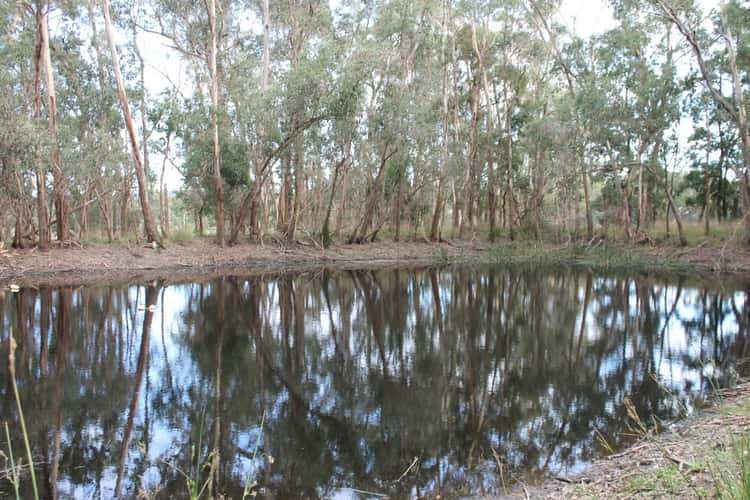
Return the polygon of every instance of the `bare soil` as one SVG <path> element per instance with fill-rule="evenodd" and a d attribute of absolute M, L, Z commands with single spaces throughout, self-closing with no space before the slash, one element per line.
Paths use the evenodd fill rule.
<path fill-rule="evenodd" d="M 119 282 L 140 282 L 152 280 L 181 281 L 231 273 L 248 274 L 264 273 L 269 274 L 318 268 L 347 269 L 429 264 L 438 259 L 478 256 L 486 248 L 479 242 L 450 241 L 438 243 L 416 242 L 379 242 L 361 245 L 335 245 L 325 250 L 312 244 L 299 243 L 286 247 L 269 244 L 264 245 L 247 243 L 221 248 L 209 240 L 193 240 L 186 244 L 172 243 L 165 250 L 139 246 L 126 247 L 98 246 L 79 248 L 55 248 L 44 252 L 37 249 L 21 250 L 0 249 L 0 285 L 16 284 L 20 286 L 101 284 Z"/>
<path fill-rule="evenodd" d="M 225 274 L 263 274 L 326 268 L 335 269 L 375 268 L 405 265 L 421 265 L 462 258 L 480 260 L 493 245 L 502 246 L 503 242 L 490 243 L 479 240 L 450 240 L 437 243 L 422 241 L 391 242 L 387 241 L 356 245 L 336 244 L 325 250 L 314 243 L 300 242 L 290 245 L 245 243 L 220 248 L 211 239 L 198 239 L 183 243 L 172 242 L 166 250 L 140 246 L 117 246 L 97 245 L 84 247 L 54 248 L 44 252 L 36 248 L 19 250 L 0 247 L 0 285 L 77 285 L 122 282 L 140 282 L 158 279 L 169 281 L 183 281 Z M 633 246 L 620 251 L 637 253 L 645 261 L 666 261 L 680 264 L 691 272 L 707 277 L 732 279 L 750 283 L 750 248 L 731 246 L 697 246 L 684 248 L 671 246 Z M 557 245 L 528 243 L 553 256 L 562 249 Z M 523 245 L 515 242 L 515 247 L 523 254 Z"/>
<path fill-rule="evenodd" d="M 720 490 L 726 493 L 728 485 L 739 485 L 739 453 L 747 458 L 750 433 L 750 384 L 745 383 L 723 391 L 711 406 L 676 424 L 669 425 L 665 432 L 642 434 L 640 440 L 624 451 L 599 460 L 579 476 L 550 478 L 540 485 L 534 486 L 519 485 L 507 497 L 554 499 L 562 498 L 573 499 L 605 498 L 611 499 L 646 498 L 714 498 Z"/>

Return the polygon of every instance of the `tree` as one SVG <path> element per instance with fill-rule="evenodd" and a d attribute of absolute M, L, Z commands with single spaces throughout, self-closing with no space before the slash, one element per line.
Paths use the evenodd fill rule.
<path fill-rule="evenodd" d="M 147 241 L 165 247 L 164 242 L 158 233 L 150 207 L 146 177 L 135 128 L 130 110 L 124 82 L 119 66 L 119 61 L 110 19 L 110 9 L 108 0 L 102 0 L 102 7 L 105 23 L 105 30 L 110 50 L 111 58 L 122 112 L 131 146 L 138 185 L 141 208 Z"/>

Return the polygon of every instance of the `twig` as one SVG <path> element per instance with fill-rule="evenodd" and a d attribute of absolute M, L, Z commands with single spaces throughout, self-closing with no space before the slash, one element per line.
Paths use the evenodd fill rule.
<path fill-rule="evenodd" d="M 644 448 L 648 447 L 649 443 L 647 442 L 634 447 L 628 449 L 620 453 L 614 454 L 607 457 L 608 460 L 610 460 L 622 457 L 630 454 L 640 450 Z"/>
<path fill-rule="evenodd" d="M 419 459 L 419 457 L 415 456 L 414 459 L 411 464 L 401 475 L 395 482 L 400 482 L 412 469 L 417 463 Z"/>
<path fill-rule="evenodd" d="M 507 496 L 507 492 L 506 485 L 504 479 L 504 468 L 500 459 L 494 447 L 490 447 L 498 467 L 502 486 L 504 494 Z"/>

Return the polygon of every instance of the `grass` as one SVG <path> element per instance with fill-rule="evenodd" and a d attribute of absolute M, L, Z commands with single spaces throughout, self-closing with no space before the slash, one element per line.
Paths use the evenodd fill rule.
<path fill-rule="evenodd" d="M 188 243 L 193 240 L 197 238 L 197 236 L 191 227 L 185 226 L 169 233 L 168 241 L 173 242 L 179 244 L 183 244 Z"/>
<path fill-rule="evenodd" d="M 492 248 L 488 254 L 488 259 L 492 262 L 509 265 L 534 266 L 572 265 L 607 271 L 660 271 L 683 272 L 688 271 L 688 266 L 670 253 L 653 253 L 626 245 L 614 243 L 605 243 L 589 246 L 569 245 L 530 244 L 526 242 L 515 242 Z"/>
<path fill-rule="evenodd" d="M 15 351 L 17 346 L 11 328 L 10 335 L 10 347 L 8 359 L 9 363 L 9 369 L 16 407 L 23 437 L 24 444 L 33 491 L 33 499 L 38 500 L 39 495 L 35 472 L 35 468 L 28 435 L 22 406 L 16 380 L 15 365 Z M 13 457 L 12 444 L 8 430 L 7 422 L 5 422 L 5 428 L 10 460 L 11 470 L 9 478 L 13 484 L 16 498 L 20 499 L 19 493 L 21 464 L 16 465 Z"/>
<path fill-rule="evenodd" d="M 596 472 L 597 479 L 590 483 L 576 484 L 574 490 L 561 495 L 583 498 L 639 498 L 650 497 L 665 498 L 717 498 L 725 500 L 750 499 L 750 433 L 747 428 L 750 421 L 750 386 L 739 386 L 735 397 L 720 400 L 718 411 L 705 417 L 687 421 L 678 433 L 657 434 L 653 429 L 660 423 L 656 420 L 649 425 L 640 418 L 633 404 L 625 400 L 630 432 L 639 438 L 639 444 L 608 461 L 601 462 L 603 467 Z M 722 398 L 725 393 L 717 393 L 717 397 Z"/>

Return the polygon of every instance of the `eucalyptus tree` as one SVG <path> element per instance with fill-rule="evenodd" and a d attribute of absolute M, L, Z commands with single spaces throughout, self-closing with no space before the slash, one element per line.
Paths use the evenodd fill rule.
<path fill-rule="evenodd" d="M 68 203 L 66 193 L 65 180 L 61 165 L 58 141 L 58 128 L 57 99 L 55 87 L 55 81 L 50 52 L 50 44 L 47 18 L 48 16 L 49 4 L 45 4 L 42 0 L 36 0 L 35 7 L 35 13 L 38 31 L 38 41 L 36 53 L 37 61 L 37 67 L 41 67 L 46 85 L 52 171 L 54 179 L 53 194 L 57 226 L 57 237 L 60 242 L 69 239 L 68 220 Z M 36 76 L 38 79 L 39 71 L 37 68 Z M 39 87 L 35 84 L 35 89 Z"/>
<path fill-rule="evenodd" d="M 164 243 L 156 228 L 148 197 L 148 189 L 141 151 L 139 147 L 137 134 L 130 110 L 125 84 L 121 73 L 118 53 L 111 24 L 109 0 L 102 0 L 102 9 L 105 25 L 105 32 L 107 37 L 114 74 L 123 117 L 127 130 L 136 170 L 136 177 L 138 182 L 139 196 L 147 241 L 157 244 L 163 247 Z"/>
<path fill-rule="evenodd" d="M 734 0 L 721 4 L 714 14 L 714 32 L 722 41 L 732 85 L 732 94 L 727 96 L 708 59 L 712 48 L 702 35 L 700 16 L 690 4 L 685 8 L 677 5 L 668 0 L 650 0 L 651 4 L 671 23 L 678 29 L 694 56 L 703 82 L 717 104 L 731 119 L 738 131 L 742 147 L 742 166 L 737 171 L 745 214 L 744 218 L 746 243 L 750 245 L 750 130 L 748 126 L 747 91 L 745 84 L 750 67 L 745 59 L 738 58 L 738 53 L 748 51 L 748 43 L 746 33 L 750 16 L 750 8 Z"/>

